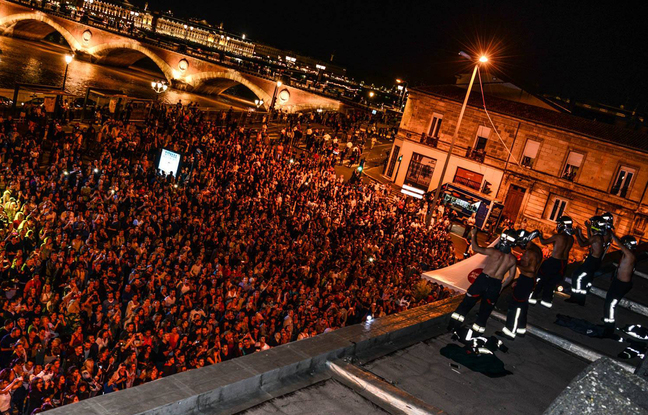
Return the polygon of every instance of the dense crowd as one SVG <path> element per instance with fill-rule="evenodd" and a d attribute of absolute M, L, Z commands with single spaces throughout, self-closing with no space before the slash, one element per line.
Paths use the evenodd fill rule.
<path fill-rule="evenodd" d="M 130 387 L 182 371 L 216 363 L 336 329 L 441 299 L 453 294 L 440 286 L 419 281 L 421 269 L 440 268 L 456 260 L 444 220 L 425 227 L 420 206 L 389 195 L 382 186 L 343 182 L 333 169 L 339 157 L 330 142 L 325 152 L 294 154 L 290 145 L 269 142 L 261 129 L 241 128 L 230 114 L 210 122 L 199 109 L 179 106 L 152 109 L 148 124 L 138 127 L 109 118 L 93 128 L 69 130 L 28 113 L 29 127 L 19 132 L 12 119 L 0 119 L 0 271 L 2 280 L 0 346 L 0 414 L 11 409 L 22 415 Z M 185 155 L 178 177 L 159 173 L 154 160 L 162 147 Z"/>

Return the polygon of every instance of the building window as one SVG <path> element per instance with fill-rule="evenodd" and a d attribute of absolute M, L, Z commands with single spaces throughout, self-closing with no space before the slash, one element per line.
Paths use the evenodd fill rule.
<path fill-rule="evenodd" d="M 614 181 L 610 192 L 612 195 L 619 196 L 625 198 L 627 194 L 629 188 L 636 173 L 634 169 L 628 167 L 622 166 L 619 170 Z"/>
<path fill-rule="evenodd" d="M 561 177 L 566 180 L 573 182 L 583 161 L 584 155 L 573 151 L 570 151 L 568 157 L 563 170 Z"/>
<path fill-rule="evenodd" d="M 442 114 L 434 113 L 432 119 L 428 133 L 428 136 L 436 138 L 439 138 L 439 133 L 441 125 L 443 120 L 443 116 Z"/>
<path fill-rule="evenodd" d="M 555 221 L 562 216 L 566 208 L 567 200 L 556 196 L 549 199 L 549 203 L 547 205 L 545 217 L 550 220 Z"/>
<path fill-rule="evenodd" d="M 417 153 L 413 153 L 404 182 L 404 184 L 427 191 L 429 187 L 436 164 L 436 159 L 430 158 Z"/>
<path fill-rule="evenodd" d="M 532 168 L 535 160 L 538 154 L 540 142 L 532 140 L 528 140 L 525 146 L 521 162 L 522 166 L 529 168 Z"/>
<path fill-rule="evenodd" d="M 452 182 L 466 186 L 475 190 L 480 191 L 481 189 L 481 184 L 483 179 L 483 175 L 460 167 L 458 167 L 454 178 Z"/>
<path fill-rule="evenodd" d="M 476 138 L 474 145 L 474 151 L 485 152 L 487 142 L 490 135 L 491 129 L 483 126 L 479 126 Z"/>
<path fill-rule="evenodd" d="M 400 147 L 401 146 L 394 146 L 391 158 L 388 167 L 386 174 L 386 176 L 391 178 L 393 174 L 397 159 L 399 155 Z"/>

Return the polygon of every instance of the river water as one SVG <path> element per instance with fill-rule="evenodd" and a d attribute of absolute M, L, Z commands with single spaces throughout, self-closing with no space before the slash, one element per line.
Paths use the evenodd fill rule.
<path fill-rule="evenodd" d="M 64 55 L 70 50 L 53 44 L 0 36 L 0 95 L 12 98 L 15 83 L 26 83 L 53 86 L 62 85 L 65 69 Z M 84 96 L 88 87 L 123 91 L 128 96 L 146 99 L 158 99 L 151 87 L 151 81 L 163 79 L 163 75 L 136 68 L 121 68 L 98 65 L 74 59 L 69 66 L 65 91 L 80 97 Z M 238 107 L 242 106 L 241 102 L 223 97 L 208 97 L 170 89 L 158 98 L 162 101 L 175 104 L 180 100 L 185 104 L 196 102 L 203 107 L 218 109 L 226 109 L 231 106 Z M 19 101 L 30 99 L 28 95 L 21 95 Z"/>

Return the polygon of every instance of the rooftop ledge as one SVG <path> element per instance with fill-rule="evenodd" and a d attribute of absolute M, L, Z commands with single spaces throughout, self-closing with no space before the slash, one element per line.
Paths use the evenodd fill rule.
<path fill-rule="evenodd" d="M 128 415 L 132 414 L 161 415 L 176 415 L 233 412 L 244 409 L 272 397 L 273 391 L 281 390 L 285 385 L 322 372 L 326 369 L 326 362 L 342 358 L 356 358 L 360 355 L 375 358 L 397 349 L 408 343 L 419 341 L 422 337 L 429 338 L 444 331 L 445 323 L 444 316 L 455 309 L 462 297 L 453 297 L 447 299 L 361 324 L 346 327 L 330 332 L 217 364 L 180 373 L 135 387 L 85 400 L 48 411 L 48 415 Z"/>

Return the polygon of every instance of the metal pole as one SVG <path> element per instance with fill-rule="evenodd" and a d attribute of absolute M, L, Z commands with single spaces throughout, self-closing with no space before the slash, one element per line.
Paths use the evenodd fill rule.
<path fill-rule="evenodd" d="M 438 201 L 443 183 L 444 177 L 446 173 L 450 158 L 451 158 L 455 143 L 461 124 L 474 81 L 478 68 L 478 64 L 476 64 L 472 74 L 471 78 L 458 120 L 444 164 L 435 193 L 435 195 L 432 204 L 428 206 L 428 210 L 426 218 L 426 224 L 429 226 L 431 222 L 432 212 Z"/>
<path fill-rule="evenodd" d="M 394 177 L 394 183 L 396 182 L 401 165 L 402 161 L 402 156 L 399 156 L 398 163 L 399 163 L 397 168 L 396 173 Z"/>
<path fill-rule="evenodd" d="M 62 87 L 63 93 L 65 88 L 67 77 L 69 64 L 66 64 L 66 68 L 65 70 L 63 82 Z"/>
<path fill-rule="evenodd" d="M 275 87 L 270 107 L 270 112 L 274 112 L 276 100 L 276 97 L 278 86 L 275 82 Z"/>
<path fill-rule="evenodd" d="M 89 87 L 88 86 L 84 101 L 82 111 L 81 118 L 81 122 L 83 123 L 85 119 L 87 102 L 88 102 L 90 92 L 91 88 Z"/>

